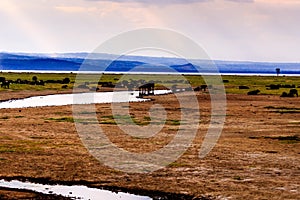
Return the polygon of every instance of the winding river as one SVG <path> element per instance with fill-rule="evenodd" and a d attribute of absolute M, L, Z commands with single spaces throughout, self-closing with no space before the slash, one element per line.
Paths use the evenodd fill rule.
<path fill-rule="evenodd" d="M 124 102 L 141 102 L 146 101 L 149 99 L 138 98 L 138 91 L 124 91 L 120 92 L 99 92 L 87 93 L 65 94 L 60 94 L 41 96 L 36 96 L 22 99 L 5 101 L 0 103 L 0 109 L 9 108 L 24 108 L 33 107 L 54 106 L 60 106 L 76 104 L 83 104 L 106 103 L 110 103 L 115 102 L 113 103 Z M 155 95 L 165 94 L 170 93 L 170 90 L 156 90 Z"/>

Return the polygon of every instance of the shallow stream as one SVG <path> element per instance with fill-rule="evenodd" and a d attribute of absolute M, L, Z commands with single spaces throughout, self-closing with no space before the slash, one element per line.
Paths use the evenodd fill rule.
<path fill-rule="evenodd" d="M 45 194 L 52 194 L 61 195 L 65 197 L 68 197 L 76 199 L 86 200 L 90 199 L 91 200 L 101 200 L 99 199 L 108 200 L 114 200 L 118 199 L 123 200 L 151 200 L 152 198 L 146 196 L 142 196 L 121 192 L 112 192 L 108 190 L 99 189 L 95 188 L 90 188 L 86 186 L 76 185 L 72 186 L 60 185 L 49 185 L 39 184 L 28 182 L 23 182 L 15 180 L 10 181 L 6 181 L 2 179 L 0 182 L 0 187 L 10 188 L 17 189 L 24 189 L 33 191 Z"/>
<path fill-rule="evenodd" d="M 138 98 L 138 91 L 123 91 L 121 92 L 99 92 L 87 93 L 65 94 L 60 94 L 41 96 L 36 96 L 22 99 L 5 101 L 0 103 L 0 109 L 7 108 L 24 108 L 32 107 L 55 106 L 60 106 L 76 104 L 91 104 L 95 103 L 128 102 L 142 102 L 148 100 L 143 98 Z M 156 90 L 155 95 L 165 94 L 170 93 L 170 90 Z"/>

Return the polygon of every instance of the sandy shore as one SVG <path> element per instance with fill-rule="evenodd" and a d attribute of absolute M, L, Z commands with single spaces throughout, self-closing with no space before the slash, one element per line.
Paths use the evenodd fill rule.
<path fill-rule="evenodd" d="M 123 190 L 150 195 L 160 194 L 180 194 L 187 195 L 185 199 L 200 198 L 224 199 L 228 198 L 237 199 L 297 199 L 300 194 L 300 154 L 299 131 L 300 123 L 299 116 L 300 102 L 298 98 L 281 98 L 277 96 L 261 95 L 257 96 L 237 95 L 227 95 L 227 111 L 226 122 L 221 137 L 213 151 L 203 159 L 198 158 L 199 150 L 210 121 L 210 99 L 208 94 L 198 92 L 197 97 L 200 103 L 201 119 L 200 127 L 193 143 L 186 153 L 175 162 L 160 170 L 146 174 L 126 173 L 107 167 L 90 155 L 82 143 L 72 122 L 72 111 L 71 106 L 33 108 L 13 109 L 0 109 L 0 163 L 1 167 L 0 178 L 17 179 L 27 179 L 37 182 L 84 184 L 89 186 Z M 161 148 L 173 139 L 179 125 L 170 123 L 165 126 L 159 134 L 149 139 L 141 139 L 133 138 L 121 132 L 116 124 L 104 122 L 101 126 L 112 142 L 129 151 L 138 152 L 149 152 Z M 168 117 L 174 121 L 179 119 L 180 113 L 179 105 L 174 95 L 152 96 L 153 101 L 141 103 L 130 103 L 130 112 L 137 120 L 142 121 L 153 104 L 159 104 L 164 106 L 168 113 Z M 109 103 L 96 105 L 98 121 L 105 120 L 112 115 Z M 25 92 L 12 95 L 1 92 L 1 101 L 10 98 L 21 98 L 34 95 L 44 95 L 52 92 L 44 91 L 33 93 Z M 5 195 L 5 190 L 0 190 L 1 194 Z"/>

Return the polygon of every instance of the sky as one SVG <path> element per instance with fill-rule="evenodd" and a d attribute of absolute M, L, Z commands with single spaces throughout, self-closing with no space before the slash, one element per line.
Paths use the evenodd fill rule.
<path fill-rule="evenodd" d="M 141 28 L 161 28 L 176 31 L 190 38 L 202 47 L 211 59 L 220 60 L 257 61 L 288 62 L 300 62 L 300 0 L 122 0 L 25 0 L 0 0 L 0 52 L 54 53 L 79 52 L 91 52 L 101 44 L 111 38 L 121 33 Z"/>

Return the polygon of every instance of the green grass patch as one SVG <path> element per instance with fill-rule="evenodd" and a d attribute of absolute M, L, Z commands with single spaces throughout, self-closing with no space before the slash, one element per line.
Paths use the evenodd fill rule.
<path fill-rule="evenodd" d="M 146 126 L 150 124 L 150 123 L 160 125 L 158 124 L 162 124 L 162 122 L 158 121 L 151 121 L 151 118 L 147 116 L 143 117 L 143 119 L 141 120 L 131 116 L 127 115 L 110 115 L 108 116 L 102 116 L 100 120 L 100 124 L 114 124 L 112 125 L 121 124 L 129 124 L 133 125 Z"/>
<path fill-rule="evenodd" d="M 232 177 L 234 180 L 237 180 L 240 181 L 244 179 L 240 176 L 236 176 Z"/>
<path fill-rule="evenodd" d="M 280 141 L 282 142 L 280 143 L 288 144 L 292 144 L 299 143 L 300 141 L 300 137 L 298 135 L 295 135 L 291 136 L 284 136 L 274 137 L 270 139 L 276 139 Z"/>
<path fill-rule="evenodd" d="M 277 140 L 281 142 L 283 144 L 292 144 L 299 143 L 300 141 L 300 137 L 297 135 L 293 135 L 291 136 L 264 136 L 260 137 L 256 136 L 250 136 L 249 139 L 268 139 Z"/>
<path fill-rule="evenodd" d="M 0 136 L 0 139 L 3 140 L 12 140 L 12 138 L 8 136 Z"/>
<path fill-rule="evenodd" d="M 13 142 L 15 143 L 10 143 L 2 144 L 0 147 L 0 153 L 17 153 L 32 152 L 41 151 L 43 145 L 47 145 L 49 143 L 45 141 L 21 140 L 17 140 Z"/>
<path fill-rule="evenodd" d="M 290 114 L 288 113 L 292 114 L 296 113 L 300 113 L 300 111 L 298 110 L 278 110 L 273 112 L 283 114 Z"/>
<path fill-rule="evenodd" d="M 299 125 L 300 123 L 300 121 L 293 121 L 289 122 L 290 124 Z"/>
<path fill-rule="evenodd" d="M 113 125 L 117 125 L 117 123 L 113 120 L 108 120 L 104 121 L 100 121 L 100 124 L 104 124 Z"/>
<path fill-rule="evenodd" d="M 62 117 L 60 118 L 47 118 L 44 120 L 49 120 L 59 122 L 69 122 L 73 123 L 74 121 L 73 117 Z"/>
<path fill-rule="evenodd" d="M 181 121 L 179 120 L 167 120 L 167 124 L 174 126 L 177 126 L 181 124 Z"/>
<path fill-rule="evenodd" d="M 1 118 L 0 116 L 0 120 L 6 120 L 10 118 L 9 116 L 2 116 Z"/>
<path fill-rule="evenodd" d="M 267 106 L 263 108 L 272 109 L 289 110 L 299 110 L 300 112 L 300 108 L 291 107 L 279 106 L 281 107 L 269 106 Z"/>
<path fill-rule="evenodd" d="M 272 113 L 273 112 L 282 114 L 293 113 L 300 113 L 300 108 L 290 107 L 278 107 L 272 106 L 268 106 L 264 108 L 269 109 L 270 109 Z"/>
<path fill-rule="evenodd" d="M 7 146 L 9 147 L 5 146 L 0 146 L 0 153 L 11 153 L 16 151 L 15 148 L 11 147 Z"/>

